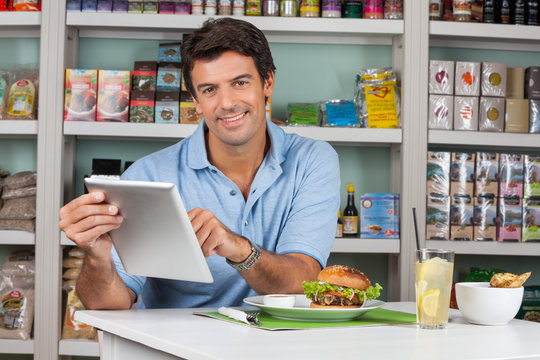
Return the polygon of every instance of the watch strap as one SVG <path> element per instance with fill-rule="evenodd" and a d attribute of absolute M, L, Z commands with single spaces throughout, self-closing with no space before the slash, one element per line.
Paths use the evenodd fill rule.
<path fill-rule="evenodd" d="M 228 259 L 226 259 L 226 262 L 234 268 L 239 271 L 249 270 L 250 269 L 254 266 L 261 256 L 262 252 L 261 253 L 261 248 L 256 244 L 255 244 L 248 239 L 245 239 L 250 242 L 251 248 L 251 253 L 244 261 L 240 263 L 236 263 L 232 262 Z"/>

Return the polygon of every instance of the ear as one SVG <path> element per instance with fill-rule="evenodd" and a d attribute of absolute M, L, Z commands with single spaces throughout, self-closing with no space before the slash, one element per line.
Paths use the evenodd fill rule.
<path fill-rule="evenodd" d="M 192 99 L 195 106 L 195 109 L 198 115 L 202 115 L 202 109 L 199 103 L 196 99 L 196 98 L 192 96 Z"/>
<path fill-rule="evenodd" d="M 264 82 L 263 89 L 265 97 L 269 97 L 272 95 L 274 87 L 274 74 L 271 70 Z"/>

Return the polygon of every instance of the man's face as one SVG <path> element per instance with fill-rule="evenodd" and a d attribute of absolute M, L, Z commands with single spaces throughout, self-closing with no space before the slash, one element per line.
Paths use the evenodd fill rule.
<path fill-rule="evenodd" d="M 204 115 L 205 122 L 209 129 L 209 136 L 215 137 L 218 141 L 231 146 L 240 146 L 248 143 L 258 134 L 265 131 L 265 97 L 271 96 L 273 90 L 274 78 L 273 73 L 262 83 L 253 59 L 232 51 L 227 51 L 215 60 L 196 60 L 191 75 L 192 81 L 197 97 L 194 101 L 197 112 Z M 257 139 L 265 139 L 258 135 Z"/>

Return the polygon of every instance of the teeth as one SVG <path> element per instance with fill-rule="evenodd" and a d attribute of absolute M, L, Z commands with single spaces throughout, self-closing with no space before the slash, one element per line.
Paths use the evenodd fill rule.
<path fill-rule="evenodd" d="M 245 113 L 241 113 L 243 114 L 240 114 L 232 118 L 220 118 L 223 120 L 227 122 L 230 122 L 235 121 L 239 119 L 245 115 Z"/>

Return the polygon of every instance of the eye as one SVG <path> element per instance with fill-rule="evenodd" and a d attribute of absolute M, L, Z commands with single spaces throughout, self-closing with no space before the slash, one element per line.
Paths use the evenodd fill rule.
<path fill-rule="evenodd" d="M 237 82 L 236 80 L 236 85 L 241 87 L 246 85 L 249 83 L 245 80 L 238 80 Z"/>
<path fill-rule="evenodd" d="M 212 87 L 208 87 L 208 88 L 203 89 L 202 93 L 205 94 L 210 94 L 214 92 L 215 90 L 216 89 Z"/>

